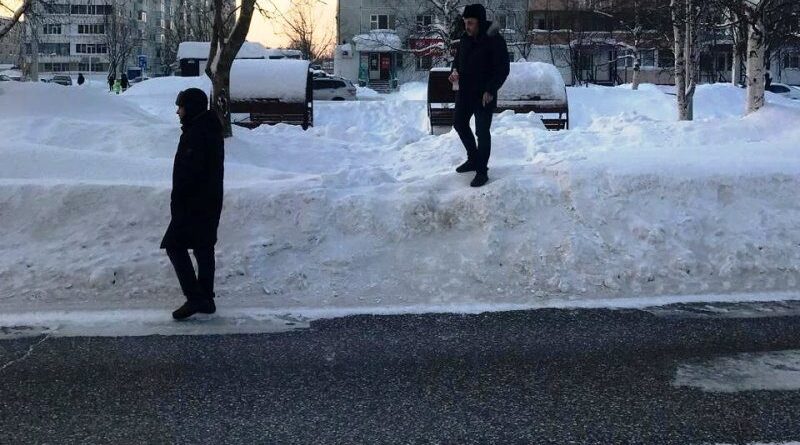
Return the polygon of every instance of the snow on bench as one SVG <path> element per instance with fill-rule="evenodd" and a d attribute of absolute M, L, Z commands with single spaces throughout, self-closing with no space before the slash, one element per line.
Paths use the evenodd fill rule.
<path fill-rule="evenodd" d="M 569 129 L 568 102 L 564 80 L 556 67 L 550 64 L 538 62 L 516 62 L 510 64 L 510 73 L 503 86 L 498 92 L 498 103 L 495 113 L 511 110 L 517 113 L 535 113 L 540 114 L 545 127 L 551 130 Z M 451 127 L 453 123 L 455 94 L 448 79 L 451 69 L 439 67 L 430 70 L 428 84 L 428 114 L 432 133 L 439 127 Z"/>
<path fill-rule="evenodd" d="M 231 113 L 249 113 L 249 117 L 235 122 L 241 126 L 253 127 L 263 124 L 287 123 L 301 126 L 305 129 L 313 125 L 313 102 L 310 66 L 309 61 L 286 59 L 277 60 L 238 60 L 234 62 L 231 72 Z"/>

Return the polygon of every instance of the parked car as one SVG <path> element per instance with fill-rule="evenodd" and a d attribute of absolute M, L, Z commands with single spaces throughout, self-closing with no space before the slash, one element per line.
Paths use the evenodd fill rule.
<path fill-rule="evenodd" d="M 67 75 L 54 75 L 50 82 L 65 86 L 71 86 L 73 85 L 71 76 Z"/>
<path fill-rule="evenodd" d="M 773 93 L 795 100 L 800 100 L 800 88 L 780 83 L 772 83 L 767 90 Z"/>
<path fill-rule="evenodd" d="M 0 75 L 0 82 L 11 81 L 13 80 L 8 76 L 4 75 Z"/>
<path fill-rule="evenodd" d="M 349 80 L 338 77 L 326 77 L 324 78 L 317 78 L 313 79 L 313 95 L 315 100 L 332 100 L 337 101 L 356 100 L 356 87 Z"/>

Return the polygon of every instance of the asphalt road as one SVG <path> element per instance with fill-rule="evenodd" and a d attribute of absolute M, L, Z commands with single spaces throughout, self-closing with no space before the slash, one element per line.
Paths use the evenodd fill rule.
<path fill-rule="evenodd" d="M 0 341 L 0 444 L 140 444 L 178 443 L 183 444 L 419 444 L 678 444 L 780 442 L 800 439 L 800 391 L 790 389 L 713 392 L 674 384 L 678 367 L 743 352 L 800 350 L 800 316 L 789 311 L 733 317 L 683 307 L 673 311 L 545 310 L 469 315 L 359 316 L 311 322 L 310 328 L 271 334 L 246 335 L 67 338 L 37 336 Z"/>

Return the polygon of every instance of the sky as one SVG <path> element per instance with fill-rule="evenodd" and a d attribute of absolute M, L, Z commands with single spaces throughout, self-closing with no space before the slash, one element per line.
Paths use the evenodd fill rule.
<path fill-rule="evenodd" d="M 267 20 L 260 13 L 256 13 L 253 18 L 250 31 L 248 35 L 248 40 L 260 42 L 270 47 L 280 47 L 286 45 L 286 39 L 282 34 L 282 28 L 278 19 Z M 318 25 L 333 33 L 335 26 L 336 8 L 337 0 L 321 0 L 316 8 L 318 13 L 317 16 L 325 19 Z M 274 4 L 279 8 L 285 12 L 289 9 L 292 0 L 273 0 Z M 0 0 L 4 4 L 14 7 L 20 0 Z M 0 11 L 0 16 L 6 16 L 11 14 L 5 8 Z M 267 0 L 261 0 L 266 8 L 269 3 Z"/>
<path fill-rule="evenodd" d="M 270 47 L 277 47 L 282 46 L 286 43 L 286 39 L 282 34 L 282 28 L 279 21 L 275 19 L 271 20 L 267 20 L 258 13 L 253 19 L 248 37 L 248 40 L 261 42 Z M 317 16 L 325 19 L 318 25 L 331 32 L 335 32 L 335 22 L 337 0 L 322 0 L 317 7 Z M 291 2 L 290 0 L 273 0 L 276 6 L 287 12 Z M 269 3 L 264 1 L 264 7 Z"/>

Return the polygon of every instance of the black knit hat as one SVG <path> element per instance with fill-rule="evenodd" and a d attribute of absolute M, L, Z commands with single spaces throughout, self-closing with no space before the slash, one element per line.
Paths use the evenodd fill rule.
<path fill-rule="evenodd" d="M 480 23 L 486 22 L 487 18 L 486 8 L 481 4 L 471 4 L 464 7 L 463 18 L 473 18 L 478 19 Z"/>
<path fill-rule="evenodd" d="M 191 119 L 206 111 L 208 108 L 208 98 L 206 94 L 203 90 L 196 88 L 190 88 L 178 93 L 175 104 L 180 107 L 183 107 L 186 113 L 187 118 Z"/>

